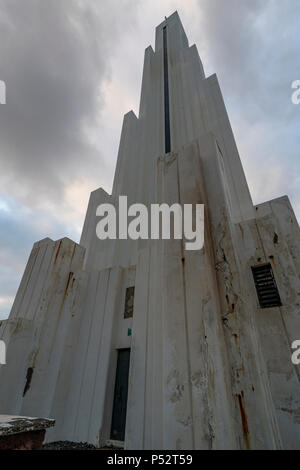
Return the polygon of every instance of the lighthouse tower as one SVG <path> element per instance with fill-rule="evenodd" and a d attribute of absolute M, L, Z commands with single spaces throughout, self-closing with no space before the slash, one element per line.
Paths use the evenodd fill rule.
<path fill-rule="evenodd" d="M 8 320 L 0 322 L 0 338 L 7 343 L 7 365 L 0 367 L 0 413 L 55 418 L 56 426 L 47 432 L 47 441 L 65 440 L 91 443 L 101 447 L 107 443 L 132 449 L 297 449 L 300 441 L 300 404 L 299 367 L 291 362 L 292 342 L 300 338 L 300 230 L 287 195 L 253 207 L 249 191 L 216 75 L 206 77 L 195 45 L 190 46 L 179 17 L 176 11 L 156 28 L 155 51 L 150 45 L 145 53 L 139 116 L 130 111 L 124 118 L 112 193 L 108 194 L 101 188 L 91 193 L 80 244 L 66 238 L 56 241 L 47 238 L 34 245 Z M 129 204 L 205 204 L 205 241 L 202 250 L 186 251 L 184 240 L 119 239 L 100 241 L 96 234 L 97 207 L 105 202 L 118 206 L 119 195 L 126 195 Z"/>

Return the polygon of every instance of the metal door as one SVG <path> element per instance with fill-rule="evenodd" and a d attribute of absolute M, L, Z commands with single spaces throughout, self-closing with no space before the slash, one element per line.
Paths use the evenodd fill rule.
<path fill-rule="evenodd" d="M 129 372 L 130 358 L 130 349 L 119 349 L 118 352 L 117 366 L 115 384 L 114 397 L 112 418 L 111 433 L 111 439 L 115 440 L 124 441 L 125 435 L 126 415 L 127 407 L 128 385 Z"/>

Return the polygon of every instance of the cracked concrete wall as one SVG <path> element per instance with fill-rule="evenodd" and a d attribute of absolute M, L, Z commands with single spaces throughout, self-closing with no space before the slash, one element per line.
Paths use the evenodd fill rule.
<path fill-rule="evenodd" d="M 281 448 L 281 440 L 265 364 L 260 347 L 255 315 L 257 309 L 256 297 L 245 299 L 249 288 L 247 282 L 240 282 L 244 274 L 242 257 L 245 250 L 241 244 L 237 248 L 233 243 L 233 232 L 240 230 L 230 219 L 220 164 L 217 157 L 218 150 L 214 136 L 209 133 L 190 145 L 159 159 L 157 169 L 158 202 L 204 203 L 206 208 L 205 248 L 198 253 L 184 251 L 181 241 L 177 240 L 152 242 L 150 249 L 141 255 L 141 262 L 145 266 L 137 269 L 137 284 L 140 270 L 145 284 L 136 286 L 136 298 L 132 345 L 132 362 L 126 434 L 126 443 L 129 448 L 196 448 L 200 449 L 221 448 Z"/>
<path fill-rule="evenodd" d="M 72 311 L 68 303 L 70 290 L 74 284 L 74 273 L 83 263 L 84 249 L 69 239 L 65 238 L 56 242 L 46 239 L 36 243 L 33 248 L 15 300 L 9 320 L 5 321 L 1 329 L 1 337 L 6 341 L 7 349 L 8 367 L 1 367 L 0 372 L 1 387 L 0 400 L 0 409 L 2 413 L 49 416 L 65 339 L 72 315 Z"/>
<path fill-rule="evenodd" d="M 278 287 L 283 305 L 277 308 L 257 309 L 257 322 L 259 326 L 262 347 L 267 366 L 269 379 L 273 398 L 275 405 L 284 447 L 288 449 L 299 449 L 300 435 L 300 413 L 299 366 L 291 364 L 291 343 L 300 337 L 299 313 L 300 309 L 299 250 L 300 233 L 297 221 L 288 198 L 285 196 L 257 206 L 257 229 L 261 252 L 255 255 L 271 263 Z"/>

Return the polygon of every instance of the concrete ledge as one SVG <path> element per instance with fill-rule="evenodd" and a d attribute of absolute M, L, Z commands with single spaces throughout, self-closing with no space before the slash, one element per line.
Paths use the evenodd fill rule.
<path fill-rule="evenodd" d="M 9 415 L 0 415 L 0 450 L 36 450 L 40 449 L 43 443 L 46 429 L 55 425 L 55 421 L 50 419 L 25 417 Z"/>
<path fill-rule="evenodd" d="M 47 419 L 43 418 L 29 417 L 24 417 L 12 415 L 0 415 L 0 436 L 5 436 L 20 433 L 32 431 L 36 431 L 49 428 L 55 425 L 55 420 Z"/>

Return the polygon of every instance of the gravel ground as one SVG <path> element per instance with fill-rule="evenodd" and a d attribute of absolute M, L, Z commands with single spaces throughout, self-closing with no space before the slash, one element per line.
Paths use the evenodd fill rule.
<path fill-rule="evenodd" d="M 56 442 L 48 443 L 43 445 L 42 449 L 45 450 L 99 450 L 94 446 L 90 444 L 86 443 L 79 443 L 67 441 L 58 441 Z"/>
<path fill-rule="evenodd" d="M 85 443 L 79 442 L 81 443 L 66 441 L 56 441 L 58 442 L 47 443 L 42 446 L 42 450 L 123 450 L 123 449 L 108 447 L 98 448 L 91 444 Z"/>

